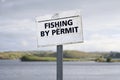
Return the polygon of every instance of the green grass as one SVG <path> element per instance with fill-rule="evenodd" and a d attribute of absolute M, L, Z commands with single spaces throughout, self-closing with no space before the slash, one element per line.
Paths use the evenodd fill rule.
<path fill-rule="evenodd" d="M 26 55 L 22 57 L 21 56 L 21 61 L 52 61 L 56 59 L 52 57 L 42 57 L 31 55 Z"/>
<path fill-rule="evenodd" d="M 56 61 L 56 58 L 54 57 L 40 57 L 32 55 L 26 55 L 22 57 L 21 60 L 22 61 Z M 63 61 L 78 61 L 80 59 L 70 58 L 63 58 Z"/>

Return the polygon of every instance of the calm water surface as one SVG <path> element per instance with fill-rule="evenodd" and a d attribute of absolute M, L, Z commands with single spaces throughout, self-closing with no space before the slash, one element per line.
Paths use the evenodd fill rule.
<path fill-rule="evenodd" d="M 18 60 L 0 60 L 0 80 L 56 80 L 56 62 L 22 62 Z M 120 63 L 104 63 L 88 62 L 64 62 L 64 66 L 63 64 L 64 70 L 64 80 L 120 80 Z"/>

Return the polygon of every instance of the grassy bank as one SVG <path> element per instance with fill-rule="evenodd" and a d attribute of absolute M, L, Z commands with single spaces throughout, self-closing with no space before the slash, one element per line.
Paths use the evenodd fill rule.
<path fill-rule="evenodd" d="M 102 54 L 90 53 L 86 52 L 71 50 L 67 50 L 63 51 L 63 60 L 66 61 L 91 61 L 96 60 L 94 59 L 100 56 L 104 54 Z M 21 59 L 21 61 L 56 61 L 56 57 L 57 53 L 55 52 L 39 52 L 41 53 L 36 53 L 28 55 L 24 55 Z"/>
<path fill-rule="evenodd" d="M 21 60 L 22 61 L 56 61 L 56 57 L 40 57 L 32 55 L 26 55 L 22 57 Z M 63 58 L 63 61 L 79 61 L 81 59 L 75 58 Z"/>
<path fill-rule="evenodd" d="M 26 55 L 22 57 L 21 56 L 21 61 L 55 61 L 57 59 L 54 57 L 40 57 L 32 55 Z"/>

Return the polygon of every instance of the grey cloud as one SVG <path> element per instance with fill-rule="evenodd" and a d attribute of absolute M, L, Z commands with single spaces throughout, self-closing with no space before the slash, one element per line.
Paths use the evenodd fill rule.
<path fill-rule="evenodd" d="M 52 12 L 62 10 L 78 9 L 82 10 L 83 14 L 87 16 L 90 15 L 88 16 L 93 16 L 94 14 L 94 16 L 98 14 L 101 15 L 110 13 L 108 14 L 110 14 L 114 12 L 118 11 L 119 7 L 119 5 L 120 1 L 118 0 L 114 1 L 110 0 L 99 0 L 101 1 L 97 0 L 18 0 L 20 1 L 14 0 L 9 0 L 11 1 L 6 1 L 6 5 L 10 5 L 11 3 L 11 6 L 4 9 L 5 8 L 2 8 L 3 12 L 2 10 L 2 14 L 5 18 L 6 15 L 8 17 L 10 15 L 13 17 L 28 17 L 37 16 L 41 14 L 41 13 L 45 13 L 47 11 Z"/>
<path fill-rule="evenodd" d="M 29 34 L 23 33 L 21 32 L 20 34 L 16 33 L 11 33 L 3 32 L 5 33 L 0 33 L 0 46 L 1 44 L 0 50 L 30 50 L 31 48 L 31 50 L 36 48 L 36 42 L 37 44 L 36 39 L 35 35 L 32 35 L 28 33 Z M 23 41 L 29 42 L 28 43 L 29 46 L 24 46 L 22 42 Z"/>

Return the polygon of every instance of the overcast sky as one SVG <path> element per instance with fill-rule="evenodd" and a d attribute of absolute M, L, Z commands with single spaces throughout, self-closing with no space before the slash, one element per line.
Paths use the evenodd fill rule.
<path fill-rule="evenodd" d="M 82 17 L 83 21 L 83 27 L 84 39 L 84 43 L 74 44 L 70 45 L 64 45 L 64 49 L 86 51 L 120 51 L 120 0 L 0 0 L 0 51 L 8 51 L 32 50 L 56 50 L 56 46 L 44 47 L 37 48 L 36 32 L 36 28 L 35 17 L 38 16 L 42 16 L 46 14 L 51 14 L 62 11 L 74 10 L 79 9 L 81 12 Z"/>

